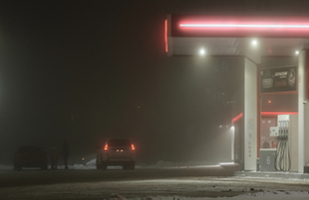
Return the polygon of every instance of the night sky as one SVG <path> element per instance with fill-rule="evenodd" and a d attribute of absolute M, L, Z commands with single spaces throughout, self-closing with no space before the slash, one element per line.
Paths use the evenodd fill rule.
<path fill-rule="evenodd" d="M 227 149 L 217 153 L 211 147 L 229 144 L 229 138 L 217 129 L 218 125 L 230 122 L 231 116 L 229 111 L 230 107 L 226 103 L 241 85 L 237 72 L 242 61 L 238 58 L 210 58 L 206 64 L 197 64 L 195 58 L 167 57 L 164 48 L 164 22 L 167 14 L 254 15 L 304 15 L 308 12 L 309 1 L 272 1 L 242 0 L 230 1 L 224 0 L 208 1 L 204 0 L 142 1 L 126 0 L 108 1 L 14 1 L 0 1 L 0 156 L 0 160 L 11 159 L 15 150 L 21 145 L 38 145 L 47 146 L 54 142 L 61 144 L 63 139 L 67 139 L 74 155 L 87 155 L 95 153 L 95 146 L 109 137 L 130 137 L 136 144 L 140 160 L 144 162 L 154 162 L 158 160 L 185 161 L 198 159 L 206 161 L 217 155 L 227 159 L 230 154 Z"/>

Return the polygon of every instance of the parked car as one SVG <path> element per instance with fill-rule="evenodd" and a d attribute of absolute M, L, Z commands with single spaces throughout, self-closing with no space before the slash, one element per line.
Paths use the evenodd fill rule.
<path fill-rule="evenodd" d="M 136 158 L 135 153 L 135 147 L 133 143 L 128 139 L 108 139 L 105 143 L 104 145 L 100 145 L 98 149 L 96 160 L 96 168 L 99 169 L 106 169 L 108 165 L 109 166 L 122 166 L 124 170 L 125 169 L 134 169 L 135 165 Z"/>
<path fill-rule="evenodd" d="M 47 169 L 48 163 L 48 157 L 46 152 L 44 149 L 44 148 L 37 146 L 22 146 L 24 147 L 20 147 L 14 156 L 14 169 L 16 170 L 20 170 L 24 167 L 33 168 L 40 168 L 44 170 Z"/>

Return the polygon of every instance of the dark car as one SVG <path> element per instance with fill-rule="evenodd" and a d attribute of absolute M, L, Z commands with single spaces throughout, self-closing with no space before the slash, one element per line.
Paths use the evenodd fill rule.
<path fill-rule="evenodd" d="M 96 165 L 97 169 L 106 169 L 108 165 L 109 166 L 122 166 L 124 170 L 125 169 L 134 169 L 135 165 L 135 147 L 133 143 L 128 139 L 108 139 L 104 145 L 99 147 L 97 154 Z"/>
<path fill-rule="evenodd" d="M 20 170 L 24 167 L 31 168 L 36 168 L 47 169 L 48 163 L 48 159 L 46 151 L 45 152 L 44 148 L 37 146 L 24 146 L 19 148 L 14 157 L 14 169 L 16 170 Z"/>

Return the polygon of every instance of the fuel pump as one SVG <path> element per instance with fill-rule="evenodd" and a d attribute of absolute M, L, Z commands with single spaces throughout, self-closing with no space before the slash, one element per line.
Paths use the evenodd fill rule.
<path fill-rule="evenodd" d="M 298 157 L 299 159 L 298 152 L 298 115 L 294 114 L 286 115 L 277 115 L 277 123 L 272 126 L 268 126 L 269 132 L 270 141 L 274 141 L 278 144 L 272 143 L 271 147 L 266 147 L 260 148 L 260 171 L 281 171 L 288 172 L 286 171 L 298 172 Z M 264 123 L 263 125 L 267 127 L 268 124 Z M 266 137 L 265 136 L 264 142 Z"/>
<path fill-rule="evenodd" d="M 275 159 L 274 166 L 277 171 L 289 171 L 291 168 L 291 160 L 289 144 L 289 134 L 290 136 L 289 129 L 289 116 L 287 115 L 278 115 L 278 133 L 279 131 L 277 138 L 277 147 Z"/>

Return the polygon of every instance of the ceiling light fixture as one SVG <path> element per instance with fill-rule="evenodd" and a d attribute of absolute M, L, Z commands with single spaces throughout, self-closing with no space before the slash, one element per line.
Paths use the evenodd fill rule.
<path fill-rule="evenodd" d="M 205 52 L 206 53 L 204 48 L 202 48 L 201 50 L 200 48 L 199 54 L 203 56 L 204 54 L 205 56 Z"/>
<path fill-rule="evenodd" d="M 252 40 L 251 44 L 254 46 L 257 46 L 258 43 L 257 40 Z"/>

